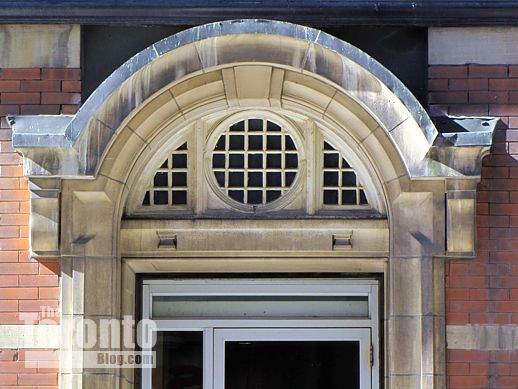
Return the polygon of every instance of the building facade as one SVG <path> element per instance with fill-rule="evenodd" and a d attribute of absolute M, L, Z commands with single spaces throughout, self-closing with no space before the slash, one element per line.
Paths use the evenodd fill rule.
<path fill-rule="evenodd" d="M 435 2 L 413 5 L 365 1 L 337 6 L 323 2 L 317 9 L 302 2 L 292 15 L 289 4 L 263 4 L 263 8 L 226 8 L 210 3 L 208 8 L 154 2 L 139 8 L 132 4 L 46 5 L 22 4 L 0 8 L 5 19 L 0 27 L 0 223 L 0 387 L 44 388 L 340 388 L 518 388 L 518 162 L 518 64 L 514 4 L 477 3 L 468 9 L 453 1 L 443 9 Z"/>

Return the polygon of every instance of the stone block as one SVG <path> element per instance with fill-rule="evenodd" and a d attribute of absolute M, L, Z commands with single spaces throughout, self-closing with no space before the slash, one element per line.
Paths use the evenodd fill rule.
<path fill-rule="evenodd" d="M 518 33 L 518 28 L 514 26 L 505 26 L 497 27 L 493 26 L 467 27 L 436 27 L 428 29 L 428 59 L 430 65 L 443 65 L 486 64 L 492 65 L 495 64 L 518 64 L 518 45 L 515 38 Z"/>
<path fill-rule="evenodd" d="M 404 317 L 391 317 L 389 320 L 388 337 L 389 335 L 388 355 L 391 373 L 397 375 L 421 375 L 422 351 L 421 316 L 406 316 Z"/>
<path fill-rule="evenodd" d="M 60 185 L 58 180 L 43 180 L 33 179 L 30 184 L 31 195 L 30 232 L 30 241 L 31 251 L 38 255 L 55 255 L 59 253 L 59 228 L 60 224 L 59 199 Z"/>
<path fill-rule="evenodd" d="M 87 257 L 85 261 L 84 300 L 85 298 L 84 309 L 85 315 L 110 315 L 116 313 L 119 309 L 116 303 L 117 283 L 117 268 L 116 259 L 109 257 Z"/>
<path fill-rule="evenodd" d="M 400 195 L 393 203 L 393 225 L 394 229 L 392 232 L 393 242 L 393 255 L 396 257 L 423 257 L 430 256 L 434 253 L 435 247 L 434 224 L 434 207 L 433 194 L 425 192 L 407 192 Z"/>
<path fill-rule="evenodd" d="M 376 165 L 380 172 L 380 179 L 384 182 L 389 182 L 403 176 L 407 175 L 407 172 L 404 159 L 403 160 L 389 137 L 388 133 L 381 127 L 377 127 L 371 134 L 361 141 L 361 144 L 368 154 L 377 158 L 377 162 Z"/>
<path fill-rule="evenodd" d="M 251 105 L 268 107 L 269 105 L 270 86 L 271 82 L 272 68 L 267 66 L 238 66 L 234 68 L 234 72 L 236 83 L 236 88 L 237 96 L 240 105 Z"/>
<path fill-rule="evenodd" d="M 446 214 L 447 218 L 446 222 L 447 236 L 447 251 L 449 255 L 475 256 L 475 242 L 476 226 L 475 222 L 476 202 L 476 191 L 452 191 L 447 192 Z"/>
<path fill-rule="evenodd" d="M 147 145 L 139 136 L 128 127 L 124 127 L 120 132 L 115 142 L 112 143 L 107 151 L 102 163 L 102 171 L 104 175 L 122 183 L 126 182 L 127 178 L 131 171 L 128 167 L 133 166 L 135 159 Z"/>
<path fill-rule="evenodd" d="M 39 25 L 23 24 L 9 25 L 0 25 L 0 68 L 30 68 L 34 67 L 41 68 L 47 67 L 58 68 L 80 68 L 80 46 L 81 42 L 79 25 Z"/>
<path fill-rule="evenodd" d="M 390 312 L 394 315 L 419 315 L 422 311 L 422 290 L 420 281 L 423 277 L 422 270 L 422 258 L 393 258 L 389 261 L 390 277 L 391 280 L 389 293 L 390 299 Z"/>

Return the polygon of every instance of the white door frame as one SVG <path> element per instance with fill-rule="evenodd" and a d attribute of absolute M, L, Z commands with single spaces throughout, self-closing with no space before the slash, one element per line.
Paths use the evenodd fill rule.
<path fill-rule="evenodd" d="M 352 328 L 245 328 L 234 329 L 215 329 L 213 337 L 214 343 L 214 365 L 213 369 L 214 379 L 214 384 L 213 389 L 225 389 L 225 342 L 230 341 L 339 341 L 358 341 L 360 345 L 360 388 L 365 389 L 371 389 L 371 381 L 370 352 L 371 336 L 370 329 L 366 328 L 357 329 Z"/>
<path fill-rule="evenodd" d="M 142 319 L 153 319 L 152 306 L 153 296 L 330 296 L 368 296 L 368 317 L 300 318 L 257 318 L 235 318 L 217 317 L 154 319 L 158 331 L 203 331 L 204 389 L 222 389 L 220 377 L 216 371 L 216 366 L 221 369 L 221 361 L 216 361 L 222 353 L 216 354 L 216 342 L 224 343 L 225 336 L 233 336 L 239 334 L 254 337 L 269 336 L 273 334 L 269 329 L 275 329 L 280 334 L 287 334 L 285 340 L 290 340 L 289 333 L 296 337 L 309 336 L 314 337 L 318 340 L 324 340 L 326 336 L 336 336 L 343 340 L 361 340 L 361 365 L 368 369 L 361 368 L 361 388 L 377 389 L 379 385 L 379 324 L 378 281 L 370 279 L 325 278 L 321 279 L 306 278 L 292 279 L 195 279 L 183 280 L 173 279 L 145 280 L 143 284 Z M 151 368 L 142 368 L 142 389 L 152 389 Z M 148 348 L 141 351 L 153 351 Z M 220 337 L 216 339 L 218 333 Z"/>

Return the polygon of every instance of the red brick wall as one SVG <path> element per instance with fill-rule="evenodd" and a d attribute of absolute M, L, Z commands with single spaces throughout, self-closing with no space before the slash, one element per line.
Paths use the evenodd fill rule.
<path fill-rule="evenodd" d="M 29 251 L 28 229 L 30 204 L 27 180 L 22 175 L 21 157 L 12 149 L 11 140 L 12 134 L 5 119 L 5 114 L 71 114 L 76 112 L 80 99 L 81 82 L 79 69 L 37 68 L 26 69 L 0 69 L 0 324 L 23 324 L 25 316 L 34 319 L 34 324 L 43 323 L 43 319 L 59 323 L 59 317 L 50 318 L 41 312 L 59 308 L 59 258 L 31 258 Z M 58 350 L 38 350 L 37 358 L 26 349 L 0 349 L 0 388 L 18 386 L 25 388 L 58 387 Z"/>
<path fill-rule="evenodd" d="M 436 114 L 445 113 L 452 115 L 487 115 L 500 117 L 508 128 L 495 131 L 492 153 L 483 160 L 482 178 L 478 192 L 477 230 L 478 234 L 478 257 L 474 259 L 449 261 L 446 268 L 446 324 L 460 325 L 469 324 L 518 324 L 518 66 L 496 65 L 492 66 L 466 65 L 462 66 L 433 66 L 429 68 L 429 100 L 431 112 Z M 448 388 L 518 388 L 518 351 L 495 351 L 449 350 L 447 360 Z"/>

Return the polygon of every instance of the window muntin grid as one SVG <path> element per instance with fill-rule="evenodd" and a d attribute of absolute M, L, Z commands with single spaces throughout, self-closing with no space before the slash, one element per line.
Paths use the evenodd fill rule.
<path fill-rule="evenodd" d="M 171 207 L 188 205 L 188 157 L 187 142 L 185 142 L 170 154 L 168 157 L 157 170 L 150 185 L 146 191 L 142 202 L 142 206 L 166 206 Z"/>
<path fill-rule="evenodd" d="M 255 206 L 268 204 L 282 197 L 293 185 L 299 171 L 299 155 L 292 137 L 284 127 L 268 119 L 256 118 L 249 118 L 235 123 L 227 127 L 220 136 L 212 153 L 212 171 L 218 185 L 228 197 L 240 203 Z"/>
<path fill-rule="evenodd" d="M 323 141 L 323 147 L 322 151 L 323 155 L 322 164 L 322 185 L 323 206 L 346 206 L 369 205 L 363 188 L 357 176 L 357 174 L 340 152 L 332 146 L 327 141 Z"/>

